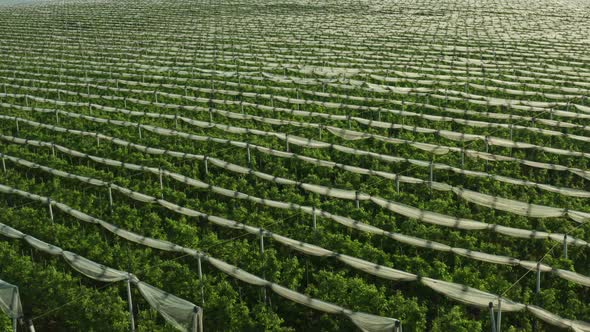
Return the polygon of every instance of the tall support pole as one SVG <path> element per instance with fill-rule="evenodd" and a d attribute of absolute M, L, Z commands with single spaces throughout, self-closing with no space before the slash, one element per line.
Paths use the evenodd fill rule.
<path fill-rule="evenodd" d="M 400 191 L 400 181 L 399 177 L 400 178 L 399 174 L 396 174 L 395 179 L 395 184 L 396 192 L 399 193 Z"/>
<path fill-rule="evenodd" d="M 131 284 L 130 277 L 128 277 L 126 285 L 127 289 L 128 301 L 128 305 L 130 317 L 130 330 L 131 332 L 135 332 L 135 324 L 134 320 L 133 307 L 131 289 Z"/>
<path fill-rule="evenodd" d="M 202 332 L 202 319 L 201 317 L 202 313 L 200 308 L 196 306 L 194 306 L 193 311 L 193 318 L 192 327 L 190 331 L 197 332 Z"/>
<path fill-rule="evenodd" d="M 358 191 L 355 191 L 355 202 L 357 210 L 359 208 L 360 208 L 359 195 Z"/>
<path fill-rule="evenodd" d="M 12 308 L 17 308 L 19 303 L 19 297 L 18 292 L 13 292 L 12 297 Z M 12 320 L 12 322 L 13 332 L 17 332 L 17 317 L 13 317 Z"/>
<path fill-rule="evenodd" d="M 285 134 L 286 150 L 286 152 L 290 152 L 289 145 L 289 139 L 288 134 Z"/>
<path fill-rule="evenodd" d="M 208 156 L 205 156 L 204 160 L 205 174 L 208 174 Z"/>
<path fill-rule="evenodd" d="M 465 143 L 466 142 L 462 141 L 461 158 L 461 168 L 465 169 L 464 165 L 465 161 Z"/>
<path fill-rule="evenodd" d="M 489 308 L 491 324 L 491 332 L 496 332 L 496 324 L 494 314 L 493 303 L 491 302 L 489 302 Z"/>
<path fill-rule="evenodd" d="M 263 279 L 266 279 L 264 265 L 265 267 L 264 250 L 264 237 L 262 229 L 260 232 L 260 253 L 262 258 L 263 264 L 263 269 L 262 273 Z M 265 305 L 267 302 L 267 298 L 266 287 L 263 287 L 263 298 Z"/>
<path fill-rule="evenodd" d="M 142 125 L 138 124 L 138 130 L 139 138 L 141 141 L 142 137 L 142 133 L 141 126 Z"/>
<path fill-rule="evenodd" d="M 3 172 L 6 173 L 7 173 L 6 163 L 5 161 L 5 157 L 2 157 L 2 162 Z"/>
<path fill-rule="evenodd" d="M 35 329 L 33 322 L 30 318 L 29 320 L 28 318 L 27 323 L 29 330 L 29 332 L 36 332 Z"/>
<path fill-rule="evenodd" d="M 161 167 L 159 167 L 159 179 L 161 194 L 161 198 L 164 199 L 164 195 L 163 190 L 164 192 L 163 179 L 163 172 Z"/>
<path fill-rule="evenodd" d="M 563 254 L 565 259 L 569 258 L 568 257 L 568 251 L 567 238 L 567 234 L 564 235 L 563 250 Z"/>
<path fill-rule="evenodd" d="M 540 293 L 540 283 L 541 275 L 540 262 L 537 263 L 536 280 L 536 287 L 535 291 L 537 295 L 538 294 Z"/>
<path fill-rule="evenodd" d="M 49 198 L 48 197 L 47 201 L 50 217 L 50 218 L 52 222 L 54 221 L 54 217 L 52 208 L 51 199 Z"/>
<path fill-rule="evenodd" d="M 432 194 L 432 183 L 434 179 L 434 173 L 433 175 L 434 168 L 433 163 L 434 165 L 434 156 L 430 158 L 429 173 L 429 186 L 430 194 Z"/>
<path fill-rule="evenodd" d="M 540 262 L 537 263 L 536 278 L 535 298 L 535 304 L 539 304 L 538 302 L 540 294 L 540 278 L 541 274 L 540 267 Z M 535 318 L 534 317 L 532 326 L 533 332 L 536 332 L 537 330 L 537 319 Z"/>
<path fill-rule="evenodd" d="M 109 183 L 107 189 L 108 187 L 109 204 L 110 212 L 113 213 L 113 203 L 112 190 L 111 183 Z"/>
<path fill-rule="evenodd" d="M 497 325 L 496 332 L 500 332 L 501 330 L 501 312 L 502 314 L 501 307 L 501 298 L 498 298 L 498 306 L 497 321 Z"/>
<path fill-rule="evenodd" d="M 315 210 L 316 210 L 315 206 L 313 207 L 312 208 L 312 216 L 313 224 L 313 228 L 315 231 L 317 227 L 316 220 L 316 214 Z"/>
<path fill-rule="evenodd" d="M 19 125 L 19 121 L 17 118 L 16 121 L 16 129 L 17 135 L 20 131 Z"/>
<path fill-rule="evenodd" d="M 249 143 L 246 144 L 247 150 L 247 157 L 248 165 L 251 166 L 251 154 L 250 147 Z"/>
<path fill-rule="evenodd" d="M 200 284 L 201 298 L 201 302 L 204 307 L 205 302 L 204 297 L 204 286 L 202 270 L 201 257 L 200 255 L 197 260 L 198 260 L 198 275 Z"/>

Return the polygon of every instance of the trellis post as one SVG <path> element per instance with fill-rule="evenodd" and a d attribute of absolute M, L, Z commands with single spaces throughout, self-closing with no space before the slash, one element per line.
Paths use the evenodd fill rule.
<path fill-rule="evenodd" d="M 260 231 L 260 253 L 262 258 L 263 264 L 262 273 L 263 279 L 266 279 L 264 265 L 265 267 L 264 252 L 264 236 L 262 228 Z M 267 298 L 266 287 L 263 287 L 262 292 L 263 290 L 263 298 L 265 305 L 267 302 Z"/>
<path fill-rule="evenodd" d="M 48 208 L 50 216 L 50 220 L 53 222 L 54 221 L 54 217 L 52 207 L 51 200 L 49 197 L 47 200 Z"/>
<path fill-rule="evenodd" d="M 204 299 L 204 287 L 202 269 L 201 258 L 200 254 L 197 259 L 198 261 L 198 275 L 200 284 L 201 298 L 201 302 L 204 307 L 205 302 Z"/>
<path fill-rule="evenodd" d="M 246 143 L 247 153 L 247 161 L 249 166 L 251 166 L 251 157 L 250 144 L 248 143 Z"/>
<path fill-rule="evenodd" d="M 126 284 L 128 300 L 128 306 L 130 317 L 130 330 L 131 332 L 135 332 L 135 326 L 133 310 L 132 296 L 131 289 L 131 277 L 130 274 L 127 280 L 126 279 Z"/>
<path fill-rule="evenodd" d="M 289 139 L 288 134 L 285 134 L 286 147 L 286 151 L 289 152 L 290 152 L 289 145 Z"/>
<path fill-rule="evenodd" d="M 112 192 L 111 183 L 108 183 L 108 188 L 109 204 L 110 212 L 113 213 L 113 201 Z"/>
<path fill-rule="evenodd" d="M 164 192 L 163 179 L 163 171 L 161 167 L 159 167 L 159 179 L 161 194 L 161 198 L 164 199 L 164 195 L 163 190 Z"/>
<path fill-rule="evenodd" d="M 491 302 L 489 302 L 489 308 L 491 324 L 491 332 L 496 332 L 496 326 L 494 314 L 493 303 Z"/>
<path fill-rule="evenodd" d="M 569 258 L 568 257 L 568 251 L 567 238 L 567 234 L 564 235 L 563 248 L 563 254 L 565 259 Z"/>
<path fill-rule="evenodd" d="M 502 314 L 501 307 L 501 298 L 498 298 L 498 306 L 497 321 L 497 325 L 496 332 L 500 332 L 501 330 L 501 312 Z"/>

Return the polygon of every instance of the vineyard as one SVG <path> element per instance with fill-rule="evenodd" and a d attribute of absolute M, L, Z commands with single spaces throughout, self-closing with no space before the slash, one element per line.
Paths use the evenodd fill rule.
<path fill-rule="evenodd" d="M 457 331 L 590 331 L 590 2 L 585 0 L 416 0 L 169 0 L 0 0 L 0 331 L 60 331 Z"/>

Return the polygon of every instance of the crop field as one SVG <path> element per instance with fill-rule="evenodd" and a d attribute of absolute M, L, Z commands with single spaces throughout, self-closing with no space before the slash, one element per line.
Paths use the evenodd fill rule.
<path fill-rule="evenodd" d="M 0 0 L 0 331 L 28 331 L 30 323 L 39 331 L 432 331 L 439 332 L 513 331 L 590 331 L 590 1 L 584 0 L 206 0 Z"/>

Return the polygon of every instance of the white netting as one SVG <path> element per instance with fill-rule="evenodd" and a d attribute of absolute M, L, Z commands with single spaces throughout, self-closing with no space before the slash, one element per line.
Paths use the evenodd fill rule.
<path fill-rule="evenodd" d="M 202 309 L 196 306 L 192 303 L 177 297 L 160 289 L 140 281 L 135 284 L 137 286 L 140 292 L 151 306 L 156 310 L 173 326 L 179 330 L 184 331 L 202 332 Z"/>
<path fill-rule="evenodd" d="M 92 279 L 107 282 L 116 282 L 125 280 L 129 280 L 136 284 L 142 294 L 154 309 L 161 313 L 173 326 L 181 331 L 191 332 L 198 332 L 197 327 L 199 327 L 197 314 L 202 315 L 200 309 L 195 311 L 196 306 L 193 304 L 140 281 L 130 273 L 114 269 L 95 262 L 77 254 L 62 249 L 58 247 L 44 242 L 29 235 L 23 233 L 6 225 L 0 223 L 0 234 L 13 238 L 22 238 L 28 243 L 36 249 L 52 255 L 59 255 L 74 269 L 84 275 Z M 22 310 L 20 307 L 20 302 L 14 304 L 6 309 L 17 310 L 16 312 L 10 311 L 15 314 L 21 313 L 18 317 L 22 316 Z M 0 308 L 4 309 L 2 283 L 0 280 Z M 160 242 L 159 240 L 149 239 L 149 244 Z M 101 221 L 101 225 L 109 223 Z M 141 236 L 134 234 L 136 239 Z M 94 221 L 99 219 L 91 217 Z"/>
<path fill-rule="evenodd" d="M 0 310 L 6 314 L 13 319 L 22 317 L 23 313 L 18 287 L 2 280 L 0 280 Z"/>
<path fill-rule="evenodd" d="M 498 296 L 463 285 L 430 278 L 420 277 L 410 273 L 378 265 L 356 258 L 340 254 L 312 245 L 288 239 L 285 244 L 294 249 L 305 247 L 304 252 L 322 256 L 331 255 L 350 265 L 366 272 L 394 280 L 405 281 L 417 280 L 426 286 L 453 299 L 466 304 L 484 308 L 491 302 L 498 300 Z M 349 315 L 354 312 L 320 300 L 313 299 L 303 294 L 290 290 L 249 273 L 237 267 L 190 249 L 179 246 L 174 249 L 179 252 L 191 254 L 197 257 L 204 258 L 217 268 L 226 273 L 245 282 L 258 286 L 269 287 L 280 295 L 299 303 L 321 311 Z M 82 258 L 67 251 L 69 258 L 65 257 L 68 262 L 74 262 L 72 266 L 88 276 L 95 275 L 99 278 L 116 278 L 120 272 L 124 279 L 129 278 L 130 274 L 108 268 L 104 266 Z M 271 237 L 279 242 L 285 237 L 276 237 L 273 233 L 257 228 L 240 224 L 236 222 L 217 217 L 209 217 L 210 220 L 223 220 L 237 227 Z M 384 326 L 395 323 L 395 319 L 384 317 L 376 316 L 373 323 L 378 322 L 376 326 L 367 322 L 362 319 L 354 320 L 355 324 L 369 324 L 359 327 L 371 332 L 371 327 Z M 502 307 L 502 311 L 520 311 L 527 306 L 507 299 L 501 299 L 504 304 Z M 18 231 L 14 230 L 7 226 L 0 225 L 0 231 L 10 234 L 18 234 Z M 156 239 L 145 238 L 152 241 L 137 242 L 147 246 L 158 241 Z M 38 245 L 39 248 L 48 247 L 57 248 L 38 240 L 43 245 Z M 137 235 L 128 238 L 137 239 L 142 237 Z M 7 187 L 0 185 L 0 190 Z M 20 192 L 13 189 L 13 193 Z M 371 317 L 362 315 L 357 317 Z M 583 321 L 578 324 L 587 324 Z M 107 222 L 101 221 L 101 225 Z M 26 234 L 25 239 L 30 238 Z M 175 309 L 170 309 L 173 313 Z"/>
<path fill-rule="evenodd" d="M 215 216 L 207 215 L 201 212 L 179 206 L 165 200 L 137 193 L 131 190 L 118 186 L 109 184 L 110 187 L 115 189 L 127 196 L 143 202 L 157 203 L 170 210 L 189 216 L 197 216 L 204 217 L 220 226 L 244 230 L 252 234 L 258 234 L 262 233 L 296 250 L 315 256 L 333 256 L 352 267 L 383 277 L 396 280 L 400 279 L 398 271 L 346 256 L 341 255 L 322 248 L 268 232 L 261 228 L 245 225 L 238 222 Z M 397 241 L 411 245 L 442 251 L 451 252 L 466 257 L 496 264 L 513 265 L 519 265 L 525 268 L 530 268 L 536 264 L 530 261 L 523 261 L 513 258 L 459 248 L 455 248 L 432 241 L 425 240 L 400 234 L 387 232 L 380 229 L 361 223 L 349 218 L 335 216 L 321 210 L 278 202 L 273 203 L 238 192 L 216 187 L 218 192 L 234 198 L 249 199 L 258 203 L 274 207 L 300 210 L 309 213 L 331 218 L 336 221 L 349 227 L 376 234 L 385 235 Z M 63 211 L 81 220 L 92 223 L 98 223 L 110 231 L 122 237 L 134 242 L 151 246 L 162 250 L 173 251 L 178 251 L 179 247 L 172 243 L 166 241 L 152 240 L 134 234 L 95 218 L 57 202 L 50 203 Z M 556 274 L 568 280 L 584 285 L 590 284 L 590 278 L 573 272 L 555 269 Z M 48 198 L 32 194 L 8 187 L 0 186 L 0 191 L 9 192 L 42 202 L 48 202 Z M 551 267 L 542 264 L 539 268 L 546 272 L 552 271 Z M 93 180 L 96 185 L 107 185 L 101 181 Z M 32 167 L 41 168 L 42 166 L 32 163 L 28 165 Z M 60 175 L 70 177 L 69 173 L 61 172 Z M 206 185 L 199 181 L 199 188 Z M 47 171 L 52 172 L 51 168 L 44 167 Z M 420 216 L 416 212 L 410 216 Z M 78 177 L 84 179 L 92 179 L 90 178 Z"/>

